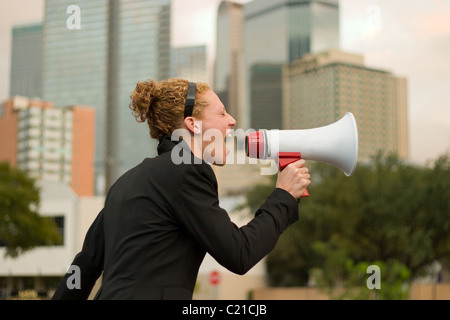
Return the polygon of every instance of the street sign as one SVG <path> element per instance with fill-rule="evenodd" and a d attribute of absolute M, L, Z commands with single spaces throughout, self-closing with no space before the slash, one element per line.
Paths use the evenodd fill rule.
<path fill-rule="evenodd" d="M 213 270 L 209 275 L 209 280 L 210 284 L 214 286 L 219 284 L 221 279 L 220 274 L 217 270 Z"/>

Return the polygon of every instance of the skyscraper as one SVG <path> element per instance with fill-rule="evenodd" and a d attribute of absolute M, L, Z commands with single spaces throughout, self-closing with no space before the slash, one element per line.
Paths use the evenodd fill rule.
<path fill-rule="evenodd" d="M 279 105 L 282 100 L 282 76 L 283 64 L 267 63 L 253 65 L 251 69 L 251 78 L 249 90 L 251 94 L 251 105 L 255 106 L 255 110 L 251 114 L 251 122 L 253 128 L 275 129 L 280 129 L 282 126 L 282 117 Z"/>
<path fill-rule="evenodd" d="M 228 111 L 236 120 L 238 127 L 242 126 L 243 114 L 242 102 L 243 86 L 243 65 L 244 45 L 243 41 L 244 13 L 243 5 L 230 1 L 222 1 L 219 6 L 217 15 L 216 44 L 216 58 L 214 68 L 214 79 L 213 88 L 226 107 Z"/>
<path fill-rule="evenodd" d="M 35 98 L 41 98 L 42 62 L 42 23 L 33 23 L 35 24 L 20 25 L 14 26 L 12 30 L 11 70 L 10 75 L 10 96 L 20 95 Z"/>
<path fill-rule="evenodd" d="M 136 0 L 132 1 L 118 0 L 78 0 L 75 6 L 71 0 L 55 1 L 47 0 L 45 4 L 45 18 L 43 32 L 43 99 L 51 101 L 56 105 L 85 104 L 96 108 L 96 182 L 97 193 L 103 194 L 105 182 L 107 188 L 124 172 L 147 157 L 155 155 L 157 142 L 150 138 L 146 124 L 137 124 L 129 109 L 130 95 L 137 82 L 149 79 L 162 80 L 170 75 L 170 0 Z"/>
<path fill-rule="evenodd" d="M 318 127 L 333 123 L 338 120 L 347 112 L 352 112 L 356 119 L 358 127 L 359 147 L 359 160 L 367 160 L 379 151 L 394 152 L 402 158 L 407 158 L 409 153 L 408 142 L 407 109 L 407 82 L 405 78 L 396 76 L 389 71 L 365 67 L 363 56 L 348 53 L 337 50 L 330 50 L 321 53 L 308 55 L 286 66 L 283 75 L 283 128 L 288 129 L 306 129 Z"/>
<path fill-rule="evenodd" d="M 194 82 L 208 82 L 207 75 L 207 49 L 205 45 L 199 45 L 195 46 L 191 46 L 172 48 L 171 59 L 171 78 L 177 78 L 188 79 Z"/>
<path fill-rule="evenodd" d="M 246 88 L 243 103 L 246 109 L 244 122 L 247 126 L 254 127 L 258 122 L 250 123 L 253 114 L 253 119 L 257 119 L 258 115 L 264 115 L 260 110 L 268 108 L 275 108 L 279 115 L 276 119 L 281 119 L 281 110 L 282 100 L 267 106 L 251 104 L 254 99 L 253 95 L 258 94 L 252 89 L 252 70 L 259 70 L 252 68 L 257 64 L 282 64 L 289 63 L 301 57 L 306 53 L 314 53 L 328 49 L 339 48 L 339 4 L 337 0 L 255 0 L 246 4 L 244 8 L 245 21 L 244 34 L 245 52 L 244 67 Z M 275 127 L 281 123 L 274 123 Z M 281 92 L 277 95 L 281 97 Z"/>

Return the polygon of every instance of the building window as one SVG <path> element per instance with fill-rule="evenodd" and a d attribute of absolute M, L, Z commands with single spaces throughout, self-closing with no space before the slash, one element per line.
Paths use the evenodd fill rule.
<path fill-rule="evenodd" d="M 64 216 L 55 216 L 53 217 L 52 217 L 57 227 L 58 231 L 58 232 L 61 236 L 61 240 L 60 243 L 55 244 L 58 245 L 64 245 L 64 235 L 65 231 L 64 224 Z"/>

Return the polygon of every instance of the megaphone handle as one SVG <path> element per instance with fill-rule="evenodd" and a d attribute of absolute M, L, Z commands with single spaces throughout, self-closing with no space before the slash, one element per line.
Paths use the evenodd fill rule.
<path fill-rule="evenodd" d="M 301 153 L 299 152 L 279 152 L 278 155 L 278 162 L 279 170 L 281 171 L 288 165 L 301 159 Z M 305 190 L 301 197 L 308 197 L 310 196 L 306 188 Z"/>

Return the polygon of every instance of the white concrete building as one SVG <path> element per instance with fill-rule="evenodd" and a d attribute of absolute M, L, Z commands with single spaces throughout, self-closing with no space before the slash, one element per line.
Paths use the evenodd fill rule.
<path fill-rule="evenodd" d="M 0 299 L 10 298 L 26 290 L 34 289 L 44 298 L 52 292 L 66 271 L 74 257 L 79 251 L 88 228 L 103 206 L 104 202 L 104 197 L 77 197 L 67 184 L 59 182 L 42 181 L 38 183 L 41 188 L 41 198 L 40 213 L 44 216 L 49 216 L 58 218 L 63 236 L 63 244 L 59 246 L 38 247 L 15 258 L 5 257 L 5 248 L 0 248 Z"/>

